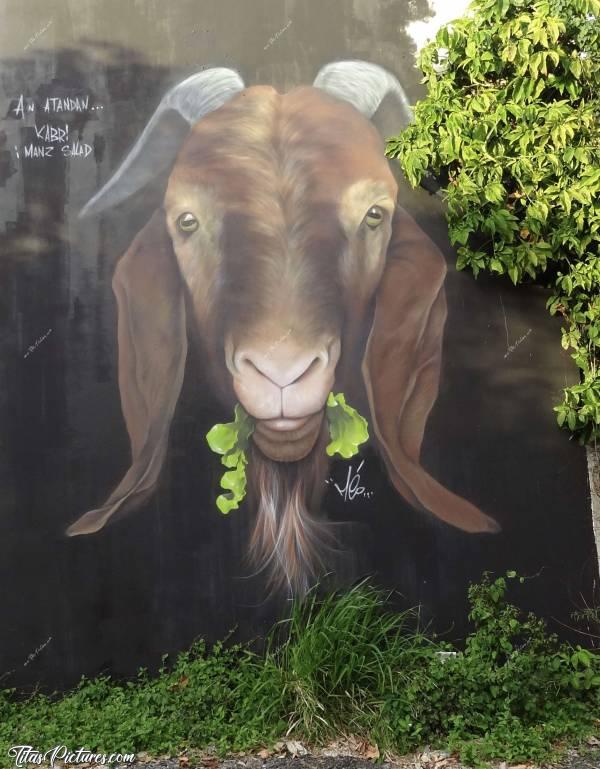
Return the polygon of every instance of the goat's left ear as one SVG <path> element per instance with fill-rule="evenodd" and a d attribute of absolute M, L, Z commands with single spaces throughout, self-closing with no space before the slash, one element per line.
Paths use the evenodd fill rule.
<path fill-rule="evenodd" d="M 130 439 L 132 459 L 131 465 L 121 481 L 103 505 L 82 515 L 66 532 L 70 536 L 94 533 L 103 527 L 114 516 L 138 507 L 155 488 L 165 457 L 170 426 L 183 381 L 187 350 L 186 317 L 182 282 L 162 211 L 156 211 L 117 264 L 113 280 L 113 286 L 118 306 L 119 386 L 123 413 Z"/>
<path fill-rule="evenodd" d="M 374 319 L 363 362 L 363 375 L 370 404 L 373 429 L 386 463 L 391 480 L 400 494 L 414 506 L 424 508 L 446 522 L 468 532 L 497 532 L 500 528 L 496 521 L 465 500 L 448 490 L 430 476 L 420 464 L 420 453 L 426 422 L 438 393 L 444 327 L 447 313 L 444 286 L 446 267 L 444 257 L 435 245 L 405 211 L 398 209 L 395 214 L 385 269 L 377 293 Z"/>

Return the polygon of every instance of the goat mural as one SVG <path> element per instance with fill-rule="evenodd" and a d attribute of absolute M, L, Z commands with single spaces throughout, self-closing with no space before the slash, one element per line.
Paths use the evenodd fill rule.
<path fill-rule="evenodd" d="M 156 210 L 117 265 L 113 285 L 118 304 L 119 384 L 123 411 L 131 443 L 132 465 L 103 506 L 85 513 L 68 530 L 69 535 L 93 534 L 115 516 L 138 506 L 154 490 L 165 456 L 170 425 L 183 382 L 190 324 L 199 332 L 214 390 L 231 409 L 239 402 L 255 426 L 248 447 L 248 491 L 257 518 L 250 546 L 260 561 L 293 587 L 302 587 L 314 566 L 324 526 L 318 515 L 327 469 L 325 407 L 331 390 L 346 392 L 361 374 L 370 409 L 369 428 L 395 489 L 410 503 L 467 532 L 497 532 L 497 522 L 432 478 L 420 464 L 420 449 L 428 416 L 437 397 L 446 306 L 444 290 L 445 260 L 436 246 L 396 202 L 397 185 L 385 159 L 382 140 L 369 120 L 389 93 L 399 100 L 408 121 L 407 98 L 392 74 L 370 63 L 350 61 L 324 66 L 311 87 L 301 87 L 284 94 L 266 86 L 245 87 L 237 72 L 214 68 L 188 78 L 166 94 L 139 139 L 114 175 L 83 209 L 87 216 L 122 202 L 153 180 L 158 172 L 171 169 L 163 206 Z M 176 124 L 181 117 L 187 125 L 183 141 Z"/>

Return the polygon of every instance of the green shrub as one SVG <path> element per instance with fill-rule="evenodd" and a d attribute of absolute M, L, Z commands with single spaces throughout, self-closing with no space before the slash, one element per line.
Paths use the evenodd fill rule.
<path fill-rule="evenodd" d="M 467 639 L 465 649 L 454 656 L 430 660 L 427 670 L 414 676 L 410 684 L 389 700 L 387 714 L 397 745 L 406 748 L 425 743 L 442 743 L 459 752 L 464 761 L 477 764 L 492 759 L 503 759 L 511 763 L 543 760 L 549 757 L 554 742 L 567 738 L 574 739 L 593 729 L 594 720 L 600 713 L 600 656 L 579 647 L 573 649 L 559 644 L 555 636 L 548 633 L 543 622 L 531 614 L 526 616 L 505 601 L 507 580 L 516 577 L 510 572 L 506 577 L 491 582 L 487 576 L 483 582 L 470 588 L 471 614 L 474 630 Z"/>
<path fill-rule="evenodd" d="M 388 140 L 387 155 L 398 158 L 409 181 L 416 186 L 429 171 L 439 177 L 445 189 L 450 239 L 457 247 L 457 269 L 470 268 L 476 277 L 480 270 L 510 277 L 513 283 L 535 279 L 555 287 L 548 304 L 549 311 L 564 318 L 563 347 L 570 350 L 581 373 L 580 383 L 565 390 L 563 402 L 556 407 L 558 424 L 575 432 L 582 443 L 600 437 L 600 4 L 594 0 L 475 0 L 468 15 L 440 29 L 434 41 L 422 50 L 419 60 L 428 94 L 415 107 L 415 122 L 399 136 Z"/>
<path fill-rule="evenodd" d="M 219 751 L 243 749 L 274 737 L 273 728 L 279 734 L 283 725 L 275 721 L 269 725 L 247 697 L 240 697 L 240 693 L 254 688 L 257 669 L 253 662 L 253 656 L 239 646 L 224 648 L 220 643 L 208 650 L 203 642 L 198 642 L 187 652 L 180 654 L 169 667 L 165 659 L 157 676 L 150 677 L 144 669 L 132 681 L 118 682 L 104 676 L 91 680 L 84 678 L 74 690 L 63 696 L 49 696 L 38 693 L 23 701 L 16 699 L 14 692 L 6 691 L 0 694 L 0 766 L 4 766 L 9 746 L 20 744 L 48 748 L 64 744 L 75 749 L 81 745 L 96 752 L 121 753 L 145 751 L 153 754 L 176 753 L 183 748 L 212 745 Z"/>

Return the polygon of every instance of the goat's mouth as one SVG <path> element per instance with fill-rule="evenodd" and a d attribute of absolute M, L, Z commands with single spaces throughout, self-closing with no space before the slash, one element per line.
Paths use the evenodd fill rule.
<path fill-rule="evenodd" d="M 323 420 L 324 409 L 309 416 L 295 419 L 281 418 L 257 421 L 254 429 L 253 440 L 258 449 L 268 458 L 278 462 L 291 462 L 300 460 L 307 456 L 314 446 L 318 438 Z"/>

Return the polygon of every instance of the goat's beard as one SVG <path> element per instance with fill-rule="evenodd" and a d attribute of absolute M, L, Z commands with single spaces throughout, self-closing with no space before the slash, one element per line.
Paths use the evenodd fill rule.
<path fill-rule="evenodd" d="M 309 589 L 311 580 L 315 578 L 323 565 L 322 555 L 325 547 L 332 539 L 329 525 L 316 517 L 323 494 L 329 462 L 325 449 L 327 441 L 326 431 L 323 426 L 317 442 L 311 451 L 304 459 L 293 462 L 276 462 L 266 457 L 253 443 L 249 446 L 247 471 L 249 502 L 256 511 L 255 525 L 250 541 L 251 558 L 259 570 L 268 571 L 270 584 L 274 588 L 287 588 L 291 594 L 302 595 Z"/>

